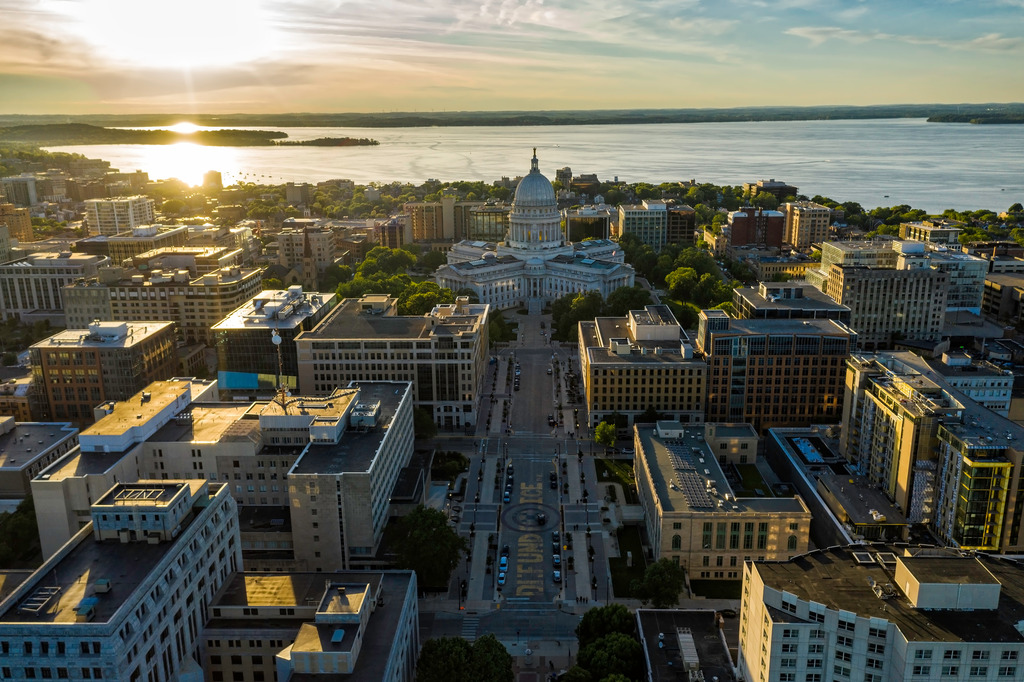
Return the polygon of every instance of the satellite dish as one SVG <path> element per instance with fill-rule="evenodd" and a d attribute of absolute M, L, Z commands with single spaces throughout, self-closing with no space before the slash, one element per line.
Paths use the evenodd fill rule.
<path fill-rule="evenodd" d="M 282 343 L 282 339 L 276 330 L 275 329 L 272 333 L 272 341 L 275 345 L 279 345 Z"/>

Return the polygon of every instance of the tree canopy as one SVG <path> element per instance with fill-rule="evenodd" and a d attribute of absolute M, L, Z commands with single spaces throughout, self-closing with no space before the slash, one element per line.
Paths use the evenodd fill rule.
<path fill-rule="evenodd" d="M 620 674 L 632 680 L 640 680 L 643 675 L 642 647 L 634 637 L 618 632 L 613 632 L 580 648 L 577 660 L 580 666 L 589 671 L 595 680 L 603 680 L 612 674 Z"/>
<path fill-rule="evenodd" d="M 512 657 L 504 646 L 491 634 L 487 634 L 475 641 L 472 645 L 466 640 L 460 637 L 445 637 L 428 640 L 422 646 L 416 668 L 416 682 L 451 682 L 455 680 L 473 680 L 477 682 L 513 682 Z"/>
<path fill-rule="evenodd" d="M 641 580 L 634 581 L 631 587 L 632 593 L 641 599 L 645 604 L 649 603 L 655 608 L 668 608 L 674 606 L 678 603 L 680 593 L 685 585 L 685 570 L 669 558 L 662 558 L 648 566 Z"/>
<path fill-rule="evenodd" d="M 399 521 L 394 539 L 398 565 L 402 568 L 414 570 L 421 585 L 426 589 L 443 590 L 467 546 L 467 542 L 452 529 L 445 514 L 438 510 L 419 505 L 410 513 Z"/>
<path fill-rule="evenodd" d="M 633 636 L 636 630 L 636 624 L 634 616 L 626 607 L 620 604 L 615 603 L 590 609 L 584 615 L 577 626 L 575 631 L 581 648 L 612 633 L 620 633 Z"/>
<path fill-rule="evenodd" d="M 601 421 L 594 430 L 594 439 L 597 443 L 606 447 L 610 447 L 614 446 L 616 438 L 616 429 L 614 425 L 607 422 Z"/>

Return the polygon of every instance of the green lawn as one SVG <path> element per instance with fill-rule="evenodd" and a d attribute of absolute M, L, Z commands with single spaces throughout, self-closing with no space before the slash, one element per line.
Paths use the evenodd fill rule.
<path fill-rule="evenodd" d="M 617 531 L 620 558 L 609 557 L 609 566 L 612 578 L 612 585 L 615 596 L 619 598 L 627 598 L 631 596 L 630 585 L 632 581 L 642 579 L 646 568 L 646 561 L 638 526 L 624 526 Z M 627 567 L 627 552 L 632 552 L 633 562 L 633 567 Z"/>
<path fill-rule="evenodd" d="M 736 467 L 741 478 L 743 490 L 736 493 L 740 495 L 755 496 L 757 490 L 761 490 L 764 497 L 774 497 L 773 493 L 770 487 L 761 475 L 755 464 L 750 463 L 746 464 L 737 464 Z"/>
<path fill-rule="evenodd" d="M 610 483 L 620 483 L 626 498 L 625 504 L 640 504 L 636 489 L 633 466 L 631 461 L 618 459 L 595 459 L 594 463 L 599 485 L 599 489 L 604 490 L 601 486 L 605 486 Z"/>

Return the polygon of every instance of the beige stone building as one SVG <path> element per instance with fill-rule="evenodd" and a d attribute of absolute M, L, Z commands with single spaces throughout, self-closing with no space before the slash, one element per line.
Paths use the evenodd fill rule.
<path fill-rule="evenodd" d="M 737 498 L 705 437 L 705 426 L 687 426 L 674 422 L 659 422 L 654 426 L 634 427 L 634 468 L 649 541 L 655 559 L 667 558 L 687 569 L 690 579 L 741 580 L 744 563 L 754 560 L 786 560 L 808 550 L 811 513 L 799 496 Z M 720 429 L 711 437 L 719 446 L 731 439 L 729 429 Z M 737 432 L 737 447 L 749 442 L 748 432 Z"/>
<path fill-rule="evenodd" d="M 138 255 L 155 249 L 184 246 L 188 236 L 188 228 L 184 226 L 165 226 L 157 224 L 140 226 L 118 234 L 108 236 L 106 241 L 109 255 L 112 264 L 118 266 L 123 265 L 124 261 Z"/>
<path fill-rule="evenodd" d="M 30 242 L 34 241 L 31 220 L 30 212 L 28 208 L 19 208 L 11 203 L 0 203 L 0 223 L 6 224 L 9 233 L 9 237 L 22 243 Z"/>
<path fill-rule="evenodd" d="M 155 204 L 154 200 L 145 196 L 136 196 L 112 198 L 106 199 L 90 199 L 85 201 L 86 222 L 88 226 L 90 234 L 99 235 L 116 235 L 146 225 L 151 225 L 154 221 L 155 214 L 154 210 Z"/>
<path fill-rule="evenodd" d="M 628 426 L 649 409 L 681 423 L 699 424 L 703 421 L 707 365 L 701 358 L 695 357 L 692 343 L 667 306 L 650 304 L 645 309 L 631 311 L 623 318 L 601 318 L 579 324 L 578 334 L 583 383 L 590 423 L 592 427 L 603 421 L 613 421 L 616 414 L 624 417 Z"/>
<path fill-rule="evenodd" d="M 303 280 L 301 284 L 308 291 L 317 291 L 319 279 L 326 269 L 335 263 L 337 259 L 336 237 L 329 228 L 304 226 L 284 229 L 278 235 L 278 264 L 301 272 Z"/>
<path fill-rule="evenodd" d="M 823 243 L 828 237 L 832 211 L 828 207 L 809 201 L 788 202 L 780 206 L 780 210 L 785 216 L 785 241 L 796 249 L 804 251 L 808 250 L 815 244 Z"/>
<path fill-rule="evenodd" d="M 479 394 L 489 356 L 488 331 L 489 305 L 471 304 L 462 297 L 456 303 L 436 306 L 430 313 L 420 316 L 398 315 L 397 300 L 384 294 L 371 294 L 358 299 L 345 299 L 311 330 L 295 337 L 298 359 L 299 389 L 305 395 L 324 395 L 351 381 L 408 381 L 413 383 L 414 404 L 429 411 L 440 428 L 461 429 L 476 423 L 479 410 Z"/>

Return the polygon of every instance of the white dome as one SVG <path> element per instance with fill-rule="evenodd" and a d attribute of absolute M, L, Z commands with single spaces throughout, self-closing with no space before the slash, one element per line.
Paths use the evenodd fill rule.
<path fill-rule="evenodd" d="M 550 182 L 539 170 L 535 149 L 531 163 L 531 169 L 528 175 L 523 178 L 517 187 L 514 198 L 514 205 L 520 207 L 544 207 L 557 205 L 554 189 Z"/>

